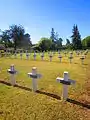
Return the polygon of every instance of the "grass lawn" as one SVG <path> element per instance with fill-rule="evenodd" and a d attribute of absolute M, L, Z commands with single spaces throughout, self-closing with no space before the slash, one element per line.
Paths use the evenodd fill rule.
<path fill-rule="evenodd" d="M 64 53 L 63 55 L 62 62 L 61 64 L 58 57 L 58 54 L 55 54 L 50 63 L 47 52 L 46 54 L 43 62 L 41 59 L 39 54 L 37 57 L 35 62 L 33 59 L 33 55 L 30 56 L 30 60 L 26 60 L 24 55 L 22 60 L 21 61 L 19 54 L 17 59 L 16 60 L 13 56 L 10 58 L 0 58 L 0 66 L 1 70 L 0 75 L 0 79 L 1 81 L 10 82 L 9 77 L 10 79 L 9 73 L 8 75 L 7 70 L 13 62 L 18 73 L 16 76 L 16 81 L 18 85 L 15 87 L 8 85 L 4 83 L 0 83 L 0 120 L 90 120 L 90 54 L 89 52 L 82 66 L 80 58 L 79 56 L 78 58 L 74 52 L 74 57 L 72 61 L 72 64 L 69 63 L 68 57 L 65 57 Z M 74 86 L 69 86 L 68 99 L 66 102 L 61 100 L 62 90 L 62 85 L 57 82 L 56 83 L 56 78 L 59 77 L 63 77 L 63 73 L 64 71 L 68 71 L 71 79 L 76 80 L 76 85 Z M 38 91 L 35 93 L 31 91 L 32 85 L 31 79 L 27 76 L 27 72 L 31 72 L 33 66 L 37 67 L 38 72 L 42 74 L 42 78 L 38 80 Z"/>

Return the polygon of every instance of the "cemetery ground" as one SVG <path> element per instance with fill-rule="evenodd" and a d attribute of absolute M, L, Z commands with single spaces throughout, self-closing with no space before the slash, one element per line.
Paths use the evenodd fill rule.
<path fill-rule="evenodd" d="M 52 62 L 50 62 L 48 56 L 46 55 L 43 61 L 41 59 L 39 54 L 37 57 L 34 61 L 32 57 L 30 60 L 26 60 L 25 55 L 22 61 L 19 56 L 19 54 L 17 59 L 16 60 L 13 56 L 10 58 L 6 58 L 4 57 L 0 58 L 0 120 L 90 120 L 90 54 L 89 52 L 82 66 L 81 62 L 80 57 L 77 57 L 74 53 L 74 57 L 71 64 L 69 62 L 68 57 L 63 55 L 62 61 L 61 64 L 57 54 L 56 53 L 52 59 Z M 76 85 L 70 85 L 68 88 L 68 97 L 67 101 L 63 101 L 61 100 L 62 92 L 62 84 L 58 83 L 56 80 L 57 77 L 63 77 L 63 73 L 64 71 L 68 71 L 69 73 L 69 77 L 74 80 L 76 80 Z M 33 66 L 37 67 L 38 73 L 42 73 L 42 78 L 38 80 L 38 91 L 36 92 L 32 92 L 32 79 L 28 77 L 27 73 L 32 71 L 32 67 L 35 67 Z M 9 84 L 10 82 L 10 76 L 7 72 L 7 69 L 11 67 L 10 66 L 11 64 L 15 64 L 15 68 L 18 72 L 16 76 L 16 81 L 17 85 L 13 87 Z"/>

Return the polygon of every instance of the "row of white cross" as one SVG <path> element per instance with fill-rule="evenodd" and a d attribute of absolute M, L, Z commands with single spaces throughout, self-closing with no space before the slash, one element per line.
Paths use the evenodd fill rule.
<path fill-rule="evenodd" d="M 69 57 L 70 63 L 72 63 L 73 55 L 72 51 L 71 53 L 70 51 L 70 56 Z M 86 56 L 84 55 L 83 54 L 80 58 L 83 65 L 84 60 Z M 50 62 L 52 61 L 53 54 L 49 54 Z M 26 53 L 26 58 L 28 61 L 30 54 L 29 53 Z M 61 63 L 62 60 L 62 55 L 59 54 L 58 59 L 59 57 Z M 41 59 L 44 60 L 44 53 L 41 54 Z M 34 58 L 34 60 L 36 60 L 36 56 L 37 56 L 35 52 L 33 56 Z M 21 60 L 23 55 L 21 52 L 20 54 Z M 13 54 L 15 55 L 15 58 L 17 58 L 17 53 Z"/>
<path fill-rule="evenodd" d="M 75 84 L 75 81 L 70 79 L 69 80 L 68 72 L 64 72 L 64 78 L 57 77 L 56 79 L 59 83 L 63 84 L 62 97 L 63 100 L 67 100 L 68 96 L 68 85 Z M 32 71 L 31 73 L 28 73 L 28 75 L 31 79 L 32 77 L 32 88 L 33 92 L 36 92 L 37 90 L 37 79 L 41 78 L 42 76 L 42 75 L 37 73 L 37 69 L 38 68 L 34 67 L 33 66 Z M 17 72 L 14 67 L 14 65 L 12 65 L 11 65 L 9 70 L 8 68 L 8 73 L 9 73 L 11 77 L 10 76 L 11 84 L 12 85 L 14 86 L 16 84 L 15 77 L 15 76 Z"/>
<path fill-rule="evenodd" d="M 78 57 L 81 53 L 81 55 L 84 54 L 85 55 L 89 52 L 85 51 L 87 52 L 82 53 L 84 52 L 79 53 L 81 52 L 76 52 L 76 54 Z M 17 56 L 15 55 L 20 54 L 20 56 L 22 56 L 24 52 L 16 52 L 15 50 L 14 55 Z M 55 53 L 56 52 L 48 52 L 49 55 L 53 56 Z M 12 53 L 8 51 L 7 52 L 6 50 L 5 55 L 10 55 Z M 28 53 L 26 49 L 26 56 L 30 56 L 31 53 Z M 67 56 L 68 52 L 64 52 L 65 56 Z M 41 56 L 44 56 L 44 53 L 46 52 L 42 52 Z M 36 56 L 36 52 L 34 52 L 34 56 Z M 69 52 L 69 53 L 73 55 L 73 52 Z M 62 53 L 58 52 L 59 55 Z M 40 53 L 39 52 L 39 54 L 40 54 Z"/>

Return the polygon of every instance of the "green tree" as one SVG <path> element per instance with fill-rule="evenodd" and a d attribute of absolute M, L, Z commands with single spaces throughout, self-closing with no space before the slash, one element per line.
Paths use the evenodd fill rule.
<path fill-rule="evenodd" d="M 55 42 L 56 38 L 54 28 L 51 29 L 51 34 L 50 39 L 52 40 L 52 44 L 51 49 L 54 50 L 55 50 L 55 45 L 56 47 L 55 43 L 56 45 L 56 40 Z"/>
<path fill-rule="evenodd" d="M 82 47 L 81 40 L 81 36 L 78 29 L 77 25 L 74 25 L 73 28 L 72 33 L 73 31 L 73 35 L 71 36 L 72 40 L 73 49 L 81 49 Z"/>
<path fill-rule="evenodd" d="M 56 41 L 56 49 L 58 50 L 62 49 L 62 44 L 63 40 L 64 39 L 60 38 Z"/>
<path fill-rule="evenodd" d="M 20 41 L 19 46 L 19 47 L 27 49 L 30 49 L 32 45 L 31 39 L 29 34 L 27 32 L 25 35 L 24 33 L 23 39 Z"/>
<path fill-rule="evenodd" d="M 73 47 L 72 42 L 71 44 L 69 39 L 66 39 L 66 49 L 70 49 L 69 50 L 73 49 Z"/>
<path fill-rule="evenodd" d="M 59 35 L 57 31 L 55 34 L 55 41 L 59 40 Z"/>
<path fill-rule="evenodd" d="M 32 46 L 32 44 L 30 34 L 26 33 L 24 36 L 24 39 L 27 40 L 28 45 L 31 46 Z"/>
<path fill-rule="evenodd" d="M 90 48 L 90 36 L 88 36 L 82 40 L 82 44 L 83 48 Z"/>
<path fill-rule="evenodd" d="M 53 27 L 51 30 L 51 34 L 50 39 L 53 41 L 51 42 L 55 42 L 55 32 Z"/>
<path fill-rule="evenodd" d="M 52 45 L 52 40 L 48 38 L 43 37 L 43 39 L 42 37 L 38 44 L 38 47 L 43 51 L 45 51 L 50 50 L 50 49 Z"/>
<path fill-rule="evenodd" d="M 66 46 L 70 45 L 70 40 L 68 39 L 66 39 Z"/>
<path fill-rule="evenodd" d="M 21 25 L 17 26 L 18 25 L 13 25 L 11 26 L 10 27 L 10 34 L 12 41 L 13 39 L 14 45 L 14 46 L 15 51 L 17 47 L 20 43 L 20 42 L 24 37 L 25 30 L 24 29 Z"/>
<path fill-rule="evenodd" d="M 8 46 L 9 41 L 10 42 L 9 30 L 4 30 L 6 31 L 2 31 L 1 38 L 1 43 L 5 45 L 5 48 L 9 47 Z"/>

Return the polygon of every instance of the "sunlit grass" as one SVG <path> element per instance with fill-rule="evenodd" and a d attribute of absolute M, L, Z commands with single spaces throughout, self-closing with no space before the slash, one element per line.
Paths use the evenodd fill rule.
<path fill-rule="evenodd" d="M 5 120 L 3 119 L 10 120 L 14 120 L 12 119 L 21 120 L 49 120 L 89 120 L 89 109 L 80 105 L 75 104 L 68 102 L 64 102 L 54 97 L 56 95 L 61 97 L 62 89 L 62 85 L 56 82 L 56 77 L 61 76 L 59 77 L 63 77 L 63 72 L 68 70 L 70 78 L 76 80 L 76 86 L 69 86 L 69 98 L 87 105 L 87 104 L 90 105 L 89 97 L 86 93 L 85 84 L 86 86 L 87 78 L 89 78 L 90 54 L 88 54 L 86 59 L 85 60 L 83 66 L 81 63 L 80 57 L 77 57 L 75 53 L 74 52 L 74 57 L 71 65 L 68 58 L 69 55 L 65 56 L 62 52 L 61 55 L 63 56 L 61 64 L 58 57 L 58 53 L 55 54 L 52 59 L 51 63 L 48 56 L 48 53 L 45 53 L 45 57 L 43 62 L 40 57 L 39 52 L 36 58 L 36 61 L 33 60 L 33 54 L 31 54 L 29 60 L 26 60 L 26 57 L 24 53 L 23 58 L 21 61 L 19 53 L 16 60 L 13 55 L 11 58 L 0 58 L 0 66 L 1 70 L 0 75 L 0 79 L 6 81 L 6 82 L 10 82 L 9 78 L 9 74 L 7 73 L 7 69 L 9 68 L 11 64 L 15 64 L 15 69 L 19 72 L 16 76 L 16 81 L 18 85 L 32 89 L 32 84 L 31 80 L 26 73 L 31 72 L 33 66 L 37 67 L 38 72 L 42 74 L 42 78 L 38 80 L 38 89 L 43 94 L 38 93 L 34 93 L 30 91 L 16 87 L 8 86 L 4 84 L 0 83 L 0 119 Z"/>

